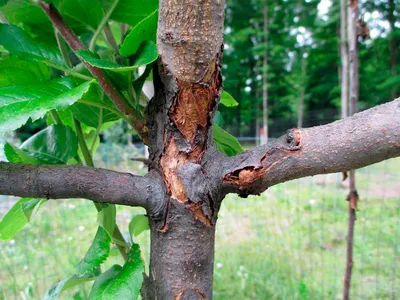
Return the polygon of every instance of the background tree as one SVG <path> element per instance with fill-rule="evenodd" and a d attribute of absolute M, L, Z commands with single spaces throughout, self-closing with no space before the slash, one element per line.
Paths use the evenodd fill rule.
<path fill-rule="evenodd" d="M 99 214 L 99 227 L 93 243 L 73 274 L 50 289 L 46 296 L 53 299 L 64 289 L 80 282 L 95 280 L 90 297 L 134 298 L 138 296 L 144 270 L 138 245 L 126 243 L 115 223 L 115 204 L 144 207 L 147 211 L 151 233 L 150 273 L 145 278 L 141 296 L 146 299 L 203 299 L 212 297 L 213 260 L 215 227 L 221 203 L 227 193 L 236 193 L 244 197 L 260 193 L 272 185 L 296 178 L 325 173 L 346 171 L 400 155 L 399 99 L 331 124 L 307 129 L 292 129 L 276 141 L 243 152 L 235 139 L 212 122 L 220 101 L 227 106 L 235 105 L 235 101 L 222 91 L 221 65 L 223 42 L 224 1 L 214 0 L 176 2 L 160 0 L 158 12 L 156 1 L 147 2 L 131 10 L 132 1 L 79 1 L 81 9 L 77 10 L 77 2 L 56 0 L 51 3 L 10 1 L 2 8 L 5 21 L 22 26 L 0 24 L 0 42 L 3 48 L 2 61 L 4 86 L 0 88 L 0 123 L 2 132 L 16 130 L 29 119 L 35 120 L 47 116 L 48 126 L 19 147 L 8 144 L 6 148 L 8 163 L 0 163 L 0 194 L 40 198 L 20 200 L 11 213 L 2 220 L 2 224 L 12 224 L 2 234 L 2 238 L 12 235 L 16 224 L 13 215 L 20 210 L 27 217 L 47 199 L 82 198 L 94 201 Z M 144 176 L 93 168 L 92 155 L 105 124 L 122 118 L 130 124 L 149 147 L 149 172 Z M 116 265 L 102 273 L 100 267 L 109 254 L 112 239 L 127 262 L 122 266 Z M 151 72 L 156 94 L 150 101 L 140 92 Z M 125 30 L 119 23 L 128 23 L 132 28 L 125 36 L 118 52 L 112 51 Z M 272 58 L 287 55 L 277 46 L 269 49 Z M 277 26 L 269 31 L 282 39 L 285 28 Z M 276 9 L 271 17 L 285 20 L 284 9 Z M 139 74 L 138 68 L 145 65 L 147 70 Z M 277 60 L 276 67 L 285 65 L 284 61 Z M 275 107 L 282 105 L 276 96 Z M 285 91 L 277 88 L 276 95 Z M 109 18 L 118 22 L 109 24 Z"/>

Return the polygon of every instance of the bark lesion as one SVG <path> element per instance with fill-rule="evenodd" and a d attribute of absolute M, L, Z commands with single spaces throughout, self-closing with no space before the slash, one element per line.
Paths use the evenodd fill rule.
<path fill-rule="evenodd" d="M 169 194 L 171 198 L 185 204 L 197 219 L 209 226 L 212 226 L 212 216 L 209 212 L 215 208 L 207 208 L 203 207 L 211 205 L 205 196 L 207 194 L 201 193 L 204 199 L 200 199 L 199 193 L 194 193 L 192 188 L 193 182 L 181 181 L 185 176 L 179 176 L 178 172 L 180 168 L 189 165 L 197 165 L 201 167 L 203 154 L 207 151 L 211 129 L 212 117 L 216 109 L 218 103 L 222 81 L 220 71 L 220 62 L 222 53 L 218 53 L 207 68 L 201 80 L 197 82 L 186 81 L 175 78 L 173 86 L 175 88 L 174 93 L 168 93 L 169 86 L 164 86 L 166 98 L 165 101 L 167 109 L 166 116 L 166 122 L 163 133 L 164 137 L 164 150 L 160 153 L 159 164 L 159 168 L 163 176 Z M 161 76 L 167 76 L 169 69 L 162 61 Z M 200 175 L 203 180 L 207 181 L 207 177 Z"/>
<path fill-rule="evenodd" d="M 223 184 L 234 186 L 239 190 L 239 195 L 246 196 L 252 193 L 251 186 L 260 182 L 261 185 L 262 180 L 267 176 L 271 169 L 281 164 L 297 151 L 301 150 L 302 134 L 301 130 L 297 128 L 286 131 L 286 135 L 276 141 L 268 144 L 271 145 L 260 159 L 257 165 L 252 162 L 247 165 L 243 165 L 236 169 L 227 173 L 223 177 Z"/>

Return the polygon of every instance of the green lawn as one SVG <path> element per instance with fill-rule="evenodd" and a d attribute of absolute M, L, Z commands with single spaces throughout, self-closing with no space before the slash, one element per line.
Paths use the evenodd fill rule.
<path fill-rule="evenodd" d="M 231 194 L 226 198 L 222 206 L 217 227 L 214 291 L 215 299 L 341 299 L 343 283 L 347 224 L 347 203 L 345 199 L 348 190 L 342 185 L 338 174 L 296 180 L 272 188 L 260 196 L 243 199 Z M 47 201 L 32 222 L 11 241 L 0 243 L 0 299 L 37 299 L 54 283 L 72 274 L 76 265 L 86 252 L 96 231 L 96 210 L 90 202 L 82 200 Z M 400 159 L 394 159 L 357 171 L 358 188 L 361 200 L 356 224 L 354 270 L 352 285 L 352 299 L 400 299 Z M 143 210 L 118 207 L 118 223 L 125 233 L 131 216 Z M 62 294 L 62 299 L 71 299 L 75 293 L 77 299 L 85 298 L 90 288 L 89 284 Z M 148 264 L 148 231 L 139 237 L 144 259 Z M 108 259 L 103 269 L 121 260 L 115 250 L 113 256 Z M 136 163 L 126 163 L 121 169 L 130 169 Z M 1 205 L 0 216 L 7 210 Z"/>

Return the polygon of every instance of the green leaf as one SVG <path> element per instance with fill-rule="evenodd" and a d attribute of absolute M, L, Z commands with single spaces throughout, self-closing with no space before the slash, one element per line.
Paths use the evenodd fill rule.
<path fill-rule="evenodd" d="M 92 271 L 102 264 L 106 260 L 110 253 L 111 237 L 108 233 L 103 227 L 99 226 L 95 237 L 92 243 L 85 256 L 79 263 L 76 269 L 76 274 L 81 275 Z"/>
<path fill-rule="evenodd" d="M 33 39 L 25 32 L 21 29 L 15 26 L 11 25 L 4 24 L 0 24 L 0 44 L 11 54 L 16 55 L 22 59 L 26 60 L 41 61 L 51 62 L 52 63 L 59 66 L 65 66 L 60 52 L 57 47 L 37 41 Z"/>
<path fill-rule="evenodd" d="M 120 53 L 125 56 L 129 56 L 136 53 L 140 46 L 142 42 L 148 40 L 155 41 L 156 37 L 158 17 L 158 10 L 155 11 L 136 25 L 131 31 L 125 39 L 120 49 Z"/>
<path fill-rule="evenodd" d="M 0 88 L 0 134 L 9 131 L 19 128 L 22 125 L 30 118 L 34 121 L 44 116 L 47 111 L 54 109 L 63 109 L 77 101 L 88 91 L 90 86 L 93 81 L 84 83 L 77 87 L 73 88 L 72 81 L 68 78 L 63 78 L 50 81 L 43 84 L 19 86 L 7 87 Z"/>
<path fill-rule="evenodd" d="M 34 135 L 23 143 L 19 148 L 30 157 L 34 158 L 45 164 L 65 164 L 76 155 L 78 147 L 78 143 L 76 134 L 70 127 L 62 125 L 51 125 Z"/>
<path fill-rule="evenodd" d="M 111 204 L 103 204 L 102 209 L 98 214 L 98 222 L 99 226 L 103 227 L 109 234 L 111 236 L 112 236 L 115 228 L 116 222 L 116 206 Z"/>
<path fill-rule="evenodd" d="M 154 42 L 150 41 L 146 41 L 140 45 L 135 57 L 131 66 L 122 66 L 115 63 L 111 61 L 102 60 L 96 55 L 86 50 L 78 50 L 78 56 L 92 66 L 100 68 L 117 72 L 126 72 L 135 70 L 141 66 L 144 66 L 153 62 L 158 58 L 158 53 L 157 48 Z"/>
<path fill-rule="evenodd" d="M 18 24 L 22 23 L 25 25 L 29 25 L 40 26 L 43 24 L 47 24 L 50 28 L 50 21 L 41 8 L 30 0 L 11 0 L 5 5 L 0 8 L 0 10 L 4 15 L 9 22 L 14 24 Z M 3 4 L 8 1 L 2 0 Z"/>
<path fill-rule="evenodd" d="M 106 95 L 102 95 L 102 93 L 98 85 L 93 85 L 90 91 L 83 96 L 81 101 L 71 106 L 71 110 L 75 118 L 84 124 L 90 127 L 95 128 L 99 127 L 99 121 L 102 124 L 115 121 L 120 119 L 120 115 L 116 113 L 118 111 L 115 107 L 113 103 Z"/>
<path fill-rule="evenodd" d="M 0 60 L 0 87 L 31 84 L 43 82 L 50 80 L 50 68 L 42 63 L 36 62 L 29 62 L 21 60 L 13 56 L 11 56 L 4 59 Z"/>
<path fill-rule="evenodd" d="M 136 299 L 139 295 L 143 280 L 144 265 L 142 260 L 140 256 L 140 246 L 134 243 L 130 252 L 127 260 L 118 275 L 111 279 L 107 278 L 108 283 L 106 288 L 102 283 L 102 288 L 100 293 L 91 293 L 92 297 L 94 297 L 90 299 Z M 113 275 L 117 268 L 115 268 L 113 273 L 108 275 Z"/>
<path fill-rule="evenodd" d="M 126 23 L 132 26 L 136 26 L 140 21 L 149 15 L 158 8 L 158 0 L 119 0 L 118 4 L 115 8 L 111 16 L 111 19 L 122 23 Z M 108 9 L 112 4 L 114 0 L 100 0 L 106 12 Z"/>
<path fill-rule="evenodd" d="M 227 132 L 225 131 L 216 124 L 214 124 L 213 127 L 213 139 L 216 144 L 217 148 L 217 149 L 226 154 L 229 156 L 233 156 L 239 153 L 244 151 L 237 139 Z"/>
<path fill-rule="evenodd" d="M 9 240 L 15 236 L 32 218 L 35 214 L 35 213 L 39 208 L 46 200 L 42 199 L 22 198 L 14 205 L 0 221 L 0 240 Z"/>
<path fill-rule="evenodd" d="M 4 146 L 4 153 L 6 157 L 9 162 L 20 163 L 39 164 L 42 162 L 37 159 L 31 156 L 22 150 L 8 143 L 7 142 Z"/>
<path fill-rule="evenodd" d="M 239 105 L 239 104 L 230 94 L 225 91 L 223 91 L 220 98 L 220 103 L 225 106 L 228 107 L 234 107 Z"/>
<path fill-rule="evenodd" d="M 120 272 L 121 272 L 122 268 L 120 265 L 114 265 L 98 277 L 94 283 L 93 286 L 89 295 L 89 300 L 101 300 L 105 299 L 103 296 L 103 294 L 108 285 L 117 277 Z"/>
<path fill-rule="evenodd" d="M 3 5 L 7 4 L 8 0 L 0 0 L 0 6 L 5 6 Z"/>
<path fill-rule="evenodd" d="M 68 126 L 75 131 L 75 129 L 72 111 L 71 111 L 70 107 L 68 107 L 62 110 L 58 110 L 57 112 L 61 120 L 63 125 Z M 54 120 L 50 114 L 48 114 L 47 117 L 47 124 L 50 125 L 55 124 Z"/>
<path fill-rule="evenodd" d="M 75 274 L 68 277 L 52 286 L 45 294 L 42 298 L 42 300 L 56 300 L 61 293 L 61 292 L 65 290 L 86 282 L 91 281 L 95 279 L 100 275 L 98 270 L 94 271 L 84 275 L 79 275 Z"/>
<path fill-rule="evenodd" d="M 103 17 L 104 13 L 103 9 L 99 1 L 87 0 L 53 0 L 54 5 L 56 6 L 62 15 L 65 19 L 67 24 L 78 34 L 83 31 L 87 30 L 94 31 L 96 30 Z"/>
<path fill-rule="evenodd" d="M 147 216 L 143 215 L 136 215 L 131 221 L 129 224 L 129 231 L 132 237 L 133 236 L 137 236 L 143 232 L 143 231 L 148 230 L 150 229 L 149 224 L 149 222 Z"/>

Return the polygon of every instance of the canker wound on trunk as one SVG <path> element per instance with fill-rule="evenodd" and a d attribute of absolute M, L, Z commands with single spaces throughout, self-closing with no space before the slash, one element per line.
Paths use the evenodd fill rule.
<path fill-rule="evenodd" d="M 185 188 L 178 175 L 178 167 L 188 163 L 195 163 L 200 164 L 202 155 L 206 149 L 210 124 L 210 113 L 214 108 L 219 95 L 220 81 L 219 60 L 217 56 L 210 64 L 208 69 L 200 83 L 187 82 L 177 79 L 178 90 L 173 100 L 173 103 L 168 113 L 168 117 L 172 126 L 164 132 L 165 147 L 164 152 L 160 160 L 160 164 L 166 184 L 172 198 L 188 205 L 197 219 L 211 226 L 211 222 L 195 204 L 190 202 L 186 194 Z"/>

